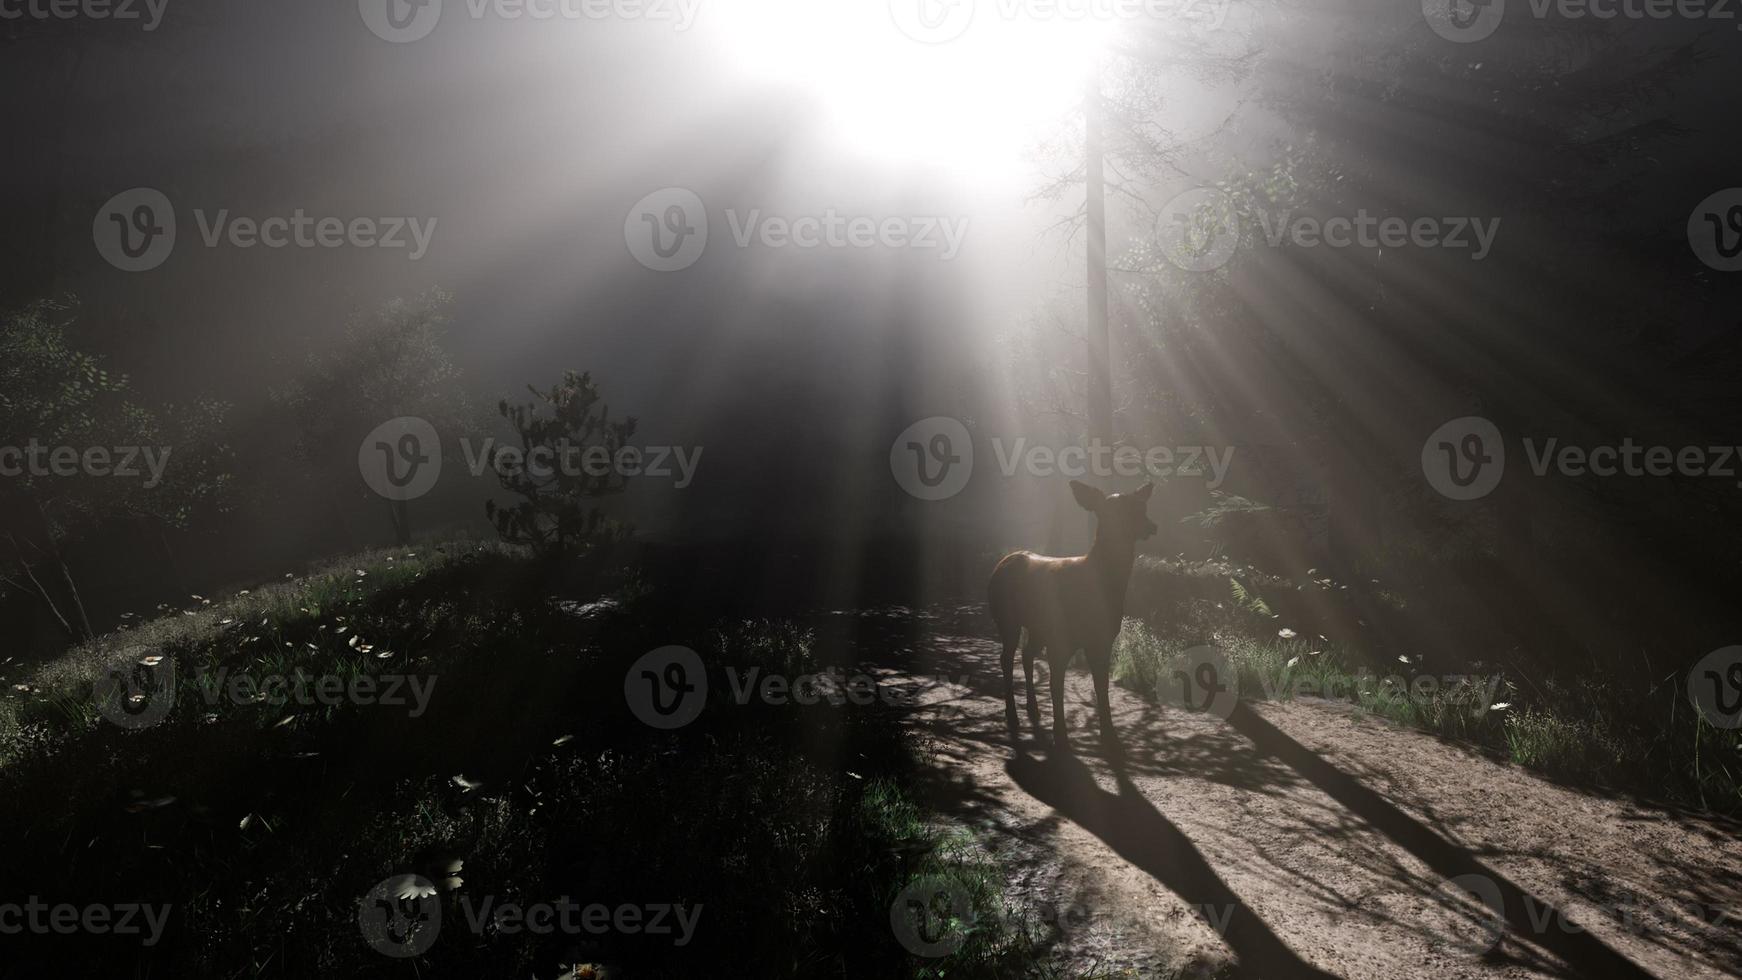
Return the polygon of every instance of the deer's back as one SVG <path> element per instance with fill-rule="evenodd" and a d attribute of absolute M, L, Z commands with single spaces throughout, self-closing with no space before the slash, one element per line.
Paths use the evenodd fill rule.
<path fill-rule="evenodd" d="M 1009 554 L 996 565 L 989 586 L 992 613 L 1002 627 L 1022 626 L 1044 637 L 1068 639 L 1071 647 L 1092 645 L 1116 635 L 1121 619 L 1123 594 L 1109 596 L 1085 557 L 1047 557 L 1024 551 Z"/>

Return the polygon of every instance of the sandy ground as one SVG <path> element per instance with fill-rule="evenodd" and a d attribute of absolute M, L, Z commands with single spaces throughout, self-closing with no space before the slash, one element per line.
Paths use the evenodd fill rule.
<path fill-rule="evenodd" d="M 929 789 L 941 810 L 976 830 L 1004 865 L 1012 910 L 1038 924 L 1051 966 L 1066 976 L 1435 977 L 1717 977 L 1742 975 L 1742 837 L 1734 826 L 1565 789 L 1521 770 L 1331 702 L 1241 703 L 1228 718 L 1155 706 L 1115 687 L 1111 701 L 1124 756 L 1116 767 L 1099 743 L 1088 674 L 1071 672 L 1067 698 L 1073 753 L 1053 753 L 1049 735 L 1037 739 L 1024 714 L 1016 737 L 1004 718 L 998 650 L 982 611 L 968 607 L 929 613 L 899 641 L 919 664 L 909 680 L 925 691 L 912 723 L 929 756 Z M 1037 667 L 1043 724 L 1051 726 L 1043 667 Z"/>

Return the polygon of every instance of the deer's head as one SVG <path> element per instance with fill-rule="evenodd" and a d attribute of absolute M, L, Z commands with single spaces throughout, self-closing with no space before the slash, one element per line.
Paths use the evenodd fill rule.
<path fill-rule="evenodd" d="M 1159 529 L 1147 516 L 1146 507 L 1154 488 L 1153 484 L 1147 483 L 1138 489 L 1127 493 L 1105 494 L 1098 489 L 1073 479 L 1069 486 L 1079 506 L 1097 515 L 1097 537 L 1113 542 L 1133 542 L 1147 538 Z"/>

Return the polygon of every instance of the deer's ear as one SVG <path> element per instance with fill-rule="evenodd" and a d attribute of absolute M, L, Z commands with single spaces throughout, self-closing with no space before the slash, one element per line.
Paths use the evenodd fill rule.
<path fill-rule="evenodd" d="M 1153 493 L 1154 487 L 1154 483 L 1146 483 L 1130 495 L 1140 502 L 1147 503 Z"/>
<path fill-rule="evenodd" d="M 1072 480 L 1069 485 L 1076 502 L 1084 509 L 1092 512 L 1096 511 L 1105 499 L 1104 493 L 1096 488 L 1076 480 Z"/>

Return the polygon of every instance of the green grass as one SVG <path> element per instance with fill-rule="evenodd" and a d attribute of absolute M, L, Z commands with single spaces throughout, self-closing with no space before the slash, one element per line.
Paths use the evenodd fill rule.
<path fill-rule="evenodd" d="M 144 623 L 42 667 L 0 701 L 0 829 L 13 844 L 5 875 L 12 888 L 79 902 L 162 902 L 174 907 L 166 938 L 154 948 L 84 937 L 9 937 L 8 966 L 72 976 L 115 972 L 197 976 L 558 976 L 578 964 L 610 963 L 627 975 L 997 977 L 1021 972 L 1025 947 L 1005 919 L 996 866 L 979 855 L 971 834 L 934 822 L 906 791 L 915 763 L 895 712 L 885 706 L 719 705 L 677 732 L 658 732 L 634 720 L 623 700 L 624 671 L 642 652 L 674 642 L 694 647 L 709 663 L 801 674 L 837 664 L 842 651 L 819 649 L 808 627 L 784 618 L 702 623 L 663 603 L 657 586 L 611 569 L 580 578 L 502 546 L 462 544 L 369 555 Z M 459 928 L 461 897 L 547 903 L 566 895 L 584 903 L 681 902 L 704 909 L 689 946 L 637 935 L 541 936 Z M 356 921 L 359 900 L 382 879 L 431 867 L 432 855 L 462 856 L 461 887 L 443 896 L 444 925 L 432 950 L 411 961 L 392 960 L 366 947 Z M 425 715 L 379 705 L 207 701 L 202 687 L 223 672 L 261 676 L 296 672 L 347 679 L 395 671 L 435 683 Z M 905 952 L 891 930 L 890 905 L 908 884 L 942 878 L 969 896 L 974 911 L 959 948 L 935 960 Z M 174 659 L 176 706 L 160 724 L 125 729 L 95 711 L 91 688 L 114 663 L 135 664 L 144 653 Z M 562 614 L 550 596 L 586 599 L 608 593 L 618 609 L 588 622 Z"/>
<path fill-rule="evenodd" d="M 1724 813 L 1742 813 L 1742 731 L 1715 729 L 1687 704 L 1678 677 L 1650 681 L 1583 676 L 1565 687 L 1551 678 L 1518 678 L 1479 668 L 1468 672 L 1468 681 L 1427 690 L 1410 688 L 1420 676 L 1444 677 L 1447 673 L 1414 658 L 1374 667 L 1353 649 L 1321 637 L 1285 636 L 1286 623 L 1274 616 L 1255 582 L 1274 592 L 1294 588 L 1287 583 L 1223 564 L 1183 565 L 1149 564 L 1150 588 L 1171 595 L 1164 618 L 1170 632 L 1158 633 L 1141 619 L 1127 618 L 1115 650 L 1114 681 L 1149 698 L 1176 702 L 1181 695 L 1177 672 L 1189 666 L 1186 650 L 1202 645 L 1213 645 L 1226 659 L 1240 699 L 1284 701 L 1302 693 L 1329 696 L 1357 710 L 1498 753 L 1517 764 L 1568 782 L 1624 791 L 1674 804 Z"/>
<path fill-rule="evenodd" d="M 1571 774 L 1611 772 L 1626 762 L 1626 749 L 1608 733 L 1585 719 L 1569 718 L 1547 710 L 1528 708 L 1508 719 L 1505 729 L 1505 738 L 1510 758 L 1521 765 L 1546 772 Z"/>

